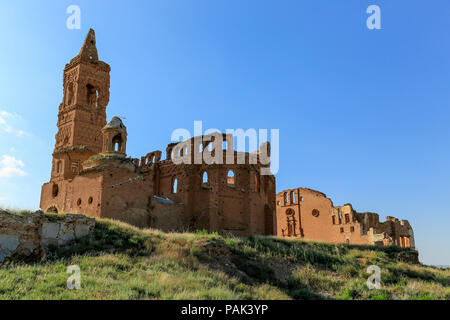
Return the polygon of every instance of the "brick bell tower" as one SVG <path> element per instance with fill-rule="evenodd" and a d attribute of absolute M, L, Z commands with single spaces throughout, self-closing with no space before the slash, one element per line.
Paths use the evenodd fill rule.
<path fill-rule="evenodd" d="M 102 151 L 102 129 L 106 124 L 106 108 L 109 101 L 110 74 L 110 67 L 106 62 L 99 61 L 94 30 L 90 28 L 79 54 L 75 57 L 64 67 L 63 84 L 64 91 L 63 100 L 59 107 L 55 148 L 53 154 L 53 161 L 51 181 L 57 181 L 74 178 L 81 170 L 81 163 L 90 157 Z"/>

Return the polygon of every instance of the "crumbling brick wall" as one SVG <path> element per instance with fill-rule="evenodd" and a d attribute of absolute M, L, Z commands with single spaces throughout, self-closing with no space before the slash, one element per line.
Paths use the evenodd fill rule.
<path fill-rule="evenodd" d="M 264 141 L 258 150 L 251 153 L 235 151 L 233 134 L 214 133 L 194 137 L 179 143 L 170 143 L 166 149 L 166 158 L 161 160 L 162 151 L 153 151 L 138 159 L 126 158 L 127 131 L 121 119 L 116 116 L 106 125 L 106 108 L 109 100 L 110 66 L 99 60 L 94 31 L 90 30 L 80 52 L 64 69 L 63 82 L 63 100 L 59 108 L 56 140 L 50 181 L 42 186 L 40 206 L 42 210 L 61 213 L 66 212 L 85 214 L 94 217 L 117 219 L 142 228 L 157 227 L 167 230 L 206 229 L 211 232 L 216 231 L 242 236 L 253 234 L 273 235 L 275 226 L 275 177 L 270 174 L 270 144 Z M 156 200 L 167 199 L 177 205 Z"/>
<path fill-rule="evenodd" d="M 82 238 L 89 235 L 93 231 L 95 224 L 95 220 L 82 215 L 70 214 L 61 217 L 56 221 L 52 221 L 45 217 L 42 211 L 21 215 L 12 214 L 5 211 L 0 211 L 0 262 L 19 260 L 24 261 L 34 261 L 44 259 L 50 246 L 56 247 L 70 244 L 74 240 Z"/>
<path fill-rule="evenodd" d="M 158 229 L 167 232 L 179 231 L 183 231 L 187 229 L 185 226 L 186 224 L 183 218 L 184 205 L 180 203 L 177 203 L 169 199 L 156 196 L 150 198 L 151 223 L 150 224 L 151 228 Z"/>
<path fill-rule="evenodd" d="M 6 260 L 13 260 L 17 259 L 26 260 L 34 260 L 43 258 L 45 255 L 41 242 L 40 231 L 42 222 L 43 214 L 40 212 L 33 213 L 25 216 L 15 215 L 4 211 L 0 211 L 0 263 Z"/>
<path fill-rule="evenodd" d="M 321 192 L 305 188 L 296 188 L 278 193 L 276 197 L 276 211 L 277 225 L 276 232 L 278 236 L 286 237 L 303 238 L 320 241 L 338 243 L 380 245 L 388 246 L 393 245 L 410 248 L 415 248 L 413 229 L 407 220 L 402 220 L 392 217 L 386 217 L 386 222 L 380 222 L 378 214 L 369 212 L 357 213 L 349 203 L 342 206 L 334 206 L 332 201 Z"/>

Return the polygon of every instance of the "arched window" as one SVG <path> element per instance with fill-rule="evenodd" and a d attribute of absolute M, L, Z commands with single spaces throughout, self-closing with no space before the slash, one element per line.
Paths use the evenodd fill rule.
<path fill-rule="evenodd" d="M 52 189 L 52 195 L 53 197 L 57 197 L 58 195 L 59 189 L 57 184 L 53 184 Z"/>
<path fill-rule="evenodd" d="M 172 184 L 172 193 L 175 194 L 177 193 L 178 189 L 178 179 L 176 178 L 174 178 Z"/>
<path fill-rule="evenodd" d="M 98 107 L 98 103 L 99 97 L 100 94 L 98 90 L 95 91 L 96 96 L 95 103 L 95 107 Z"/>
<path fill-rule="evenodd" d="M 87 92 L 87 101 L 89 105 L 97 107 L 99 93 L 97 89 L 92 85 L 91 84 L 87 84 L 86 86 Z"/>
<path fill-rule="evenodd" d="M 208 174 L 205 170 L 202 175 L 202 184 L 208 184 Z"/>
<path fill-rule="evenodd" d="M 114 152 L 120 152 L 121 150 L 121 146 L 123 141 L 122 138 L 121 134 L 119 132 L 112 140 L 113 148 Z"/>
<path fill-rule="evenodd" d="M 56 207 L 54 206 L 49 207 L 46 211 L 48 213 L 58 213 L 58 211 Z"/>
<path fill-rule="evenodd" d="M 73 103 L 74 91 L 73 83 L 71 83 L 73 82 L 69 83 L 67 91 L 67 98 L 66 103 L 67 105 L 71 105 Z"/>
<path fill-rule="evenodd" d="M 234 186 L 235 184 L 235 175 L 233 170 L 229 170 L 227 176 L 227 184 L 231 186 Z"/>

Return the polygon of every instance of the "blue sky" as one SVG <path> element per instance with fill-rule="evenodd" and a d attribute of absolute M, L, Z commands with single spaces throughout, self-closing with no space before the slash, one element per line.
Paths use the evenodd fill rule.
<path fill-rule="evenodd" d="M 388 215 L 410 220 L 414 229 L 421 262 L 450 265 L 450 4 L 447 0 L 421 1 L 288 0 L 278 1 L 235 0 L 133 1 L 22 1 L 0 0 L 0 184 L 0 205 L 18 208 L 38 209 L 41 184 L 49 180 L 58 106 L 62 99 L 62 73 L 65 64 L 77 54 L 90 27 L 95 29 L 100 59 L 111 65 L 111 96 L 107 111 L 109 119 L 116 115 L 124 117 L 128 130 L 128 155 L 137 158 L 153 150 L 164 150 L 174 129 L 185 128 L 193 131 L 193 120 L 203 120 L 203 128 L 234 129 L 263 128 L 280 130 L 280 168 L 277 174 L 277 191 L 300 186 L 317 189 L 327 194 L 337 206 L 350 202 L 356 210 L 378 212 L 383 220 Z M 77 4 L 81 10 L 81 30 L 70 30 L 66 28 L 67 6 Z M 366 7 L 376 3 L 381 9 L 381 30 L 368 30 Z"/>

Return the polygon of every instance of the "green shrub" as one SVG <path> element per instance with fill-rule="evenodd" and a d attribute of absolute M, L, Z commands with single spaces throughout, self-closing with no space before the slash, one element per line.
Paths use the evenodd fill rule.
<path fill-rule="evenodd" d="M 390 299 L 390 295 L 388 291 L 384 290 L 373 290 L 375 291 L 370 294 L 370 299 L 373 300 L 388 300 Z"/>
<path fill-rule="evenodd" d="M 201 249 L 195 246 L 192 246 L 190 249 L 190 253 L 192 256 L 196 256 L 196 257 L 200 256 L 201 252 Z"/>

